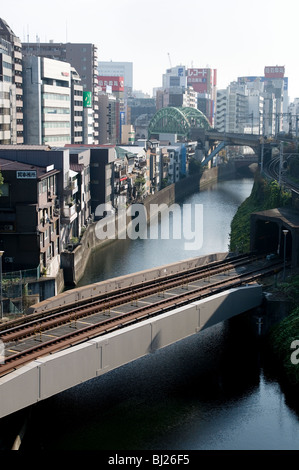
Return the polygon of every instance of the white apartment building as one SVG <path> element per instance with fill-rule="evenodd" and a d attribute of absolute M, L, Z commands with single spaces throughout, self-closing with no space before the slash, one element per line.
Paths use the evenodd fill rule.
<path fill-rule="evenodd" d="M 238 85 L 233 81 L 226 89 L 217 91 L 216 113 L 215 124 L 215 128 L 221 132 L 236 133 L 243 133 L 248 126 L 249 122 L 248 107 L 248 92 L 246 87 Z"/>
<path fill-rule="evenodd" d="M 71 143 L 78 144 L 83 144 L 83 86 L 81 83 L 81 79 L 75 68 L 71 66 Z"/>
<path fill-rule="evenodd" d="M 165 90 L 166 89 L 173 87 L 180 87 L 187 88 L 187 80 L 186 67 L 181 65 L 173 67 L 172 67 L 166 71 L 162 78 L 162 86 Z"/>
<path fill-rule="evenodd" d="M 27 55 L 23 57 L 24 80 L 24 89 L 25 143 L 35 145 L 63 146 L 71 143 L 71 65 L 68 63 L 47 58 Z"/>
<path fill-rule="evenodd" d="M 289 104 L 289 111 L 291 123 L 291 130 L 297 138 L 299 134 L 299 98 L 295 98 L 293 102 Z"/>
<path fill-rule="evenodd" d="M 249 132 L 254 134 L 258 134 L 258 135 L 263 133 L 263 124 L 264 102 L 264 96 L 263 96 L 257 92 L 254 92 L 248 96 L 248 108 L 249 118 L 251 121 L 251 125 L 249 128 Z"/>

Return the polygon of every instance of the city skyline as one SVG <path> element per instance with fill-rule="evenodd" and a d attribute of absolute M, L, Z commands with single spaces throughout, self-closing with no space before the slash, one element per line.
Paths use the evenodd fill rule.
<path fill-rule="evenodd" d="M 280 4 L 277 0 L 260 2 L 253 0 L 248 7 L 235 0 L 224 2 L 217 0 L 213 2 L 213 12 L 207 3 L 187 0 L 182 4 L 168 0 L 162 4 L 155 0 L 141 4 L 135 0 L 130 0 L 125 3 L 115 0 L 110 7 L 103 7 L 93 0 L 86 0 L 82 6 L 82 2 L 77 0 L 60 3 L 56 0 L 52 0 L 50 8 L 46 9 L 36 0 L 25 2 L 11 0 L 5 7 L 1 16 L 23 43 L 28 41 L 53 42 L 93 43 L 98 46 L 98 61 L 133 62 L 133 82 L 134 90 L 141 90 L 152 95 L 153 88 L 162 86 L 162 75 L 170 66 L 183 65 L 189 68 L 212 68 L 217 70 L 217 89 L 224 88 L 240 76 L 264 76 L 264 66 L 285 66 L 285 74 L 289 79 L 289 95 L 291 101 L 299 95 L 299 65 L 296 60 L 292 44 L 296 44 L 296 12 L 298 8 L 294 0 L 285 0 L 283 12 Z"/>

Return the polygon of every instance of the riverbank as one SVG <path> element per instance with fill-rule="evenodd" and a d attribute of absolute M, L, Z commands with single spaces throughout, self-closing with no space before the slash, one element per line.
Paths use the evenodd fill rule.
<path fill-rule="evenodd" d="M 285 281 L 278 275 L 274 278 L 264 280 L 265 312 L 260 318 L 264 333 L 267 337 L 267 346 L 274 356 L 277 362 L 277 368 L 291 385 L 299 387 L 299 354 L 295 351 L 299 346 L 299 268 L 288 269 L 288 275 Z M 243 252 L 250 251 L 250 216 L 252 212 L 260 211 L 280 207 L 285 207 L 291 204 L 291 195 L 286 191 L 282 190 L 277 181 L 266 181 L 257 173 L 251 194 L 241 205 L 237 211 L 231 223 L 230 248 L 233 251 Z"/>
<path fill-rule="evenodd" d="M 143 200 L 143 204 L 148 215 L 150 213 L 149 209 L 151 205 L 155 204 L 159 205 L 163 204 L 170 205 L 195 192 L 202 191 L 209 187 L 215 182 L 227 180 L 235 177 L 235 167 L 233 163 L 232 163 L 204 170 L 202 174 L 197 174 L 183 179 L 173 184 L 166 187 L 154 194 L 149 196 Z M 118 224 L 118 218 L 116 215 L 115 220 L 115 238 L 111 239 L 98 239 L 96 231 L 96 222 L 88 226 L 78 246 L 71 251 L 65 251 L 61 253 L 61 266 L 64 276 L 64 285 L 60 285 L 60 294 L 66 288 L 75 287 L 83 276 L 90 257 L 94 251 L 100 247 L 105 247 L 114 241 L 123 234 L 118 232 L 118 227 L 122 224 Z"/>

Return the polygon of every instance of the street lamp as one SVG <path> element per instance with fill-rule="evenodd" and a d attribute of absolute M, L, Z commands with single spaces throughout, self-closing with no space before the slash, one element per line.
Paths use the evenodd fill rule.
<path fill-rule="evenodd" d="M 5 251 L 0 251 L 0 259 L 1 257 L 0 264 L 0 292 L 1 300 L 0 298 L 1 308 L 1 319 L 3 319 L 3 303 L 2 286 L 2 259 L 4 252 Z"/>
<path fill-rule="evenodd" d="M 284 229 L 286 230 L 283 230 L 284 238 L 284 263 L 283 276 L 283 280 L 285 280 L 285 276 L 286 260 L 286 237 L 289 231 L 289 230 Z"/>

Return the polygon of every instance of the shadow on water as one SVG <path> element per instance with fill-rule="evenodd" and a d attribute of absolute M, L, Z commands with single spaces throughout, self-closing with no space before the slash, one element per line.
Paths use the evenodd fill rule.
<path fill-rule="evenodd" d="M 293 413 L 286 407 L 277 379 L 271 370 L 267 369 L 262 343 L 253 331 L 252 320 L 245 314 L 212 327 L 182 341 L 74 388 L 37 405 L 33 409 L 31 424 L 24 442 L 25 449 L 40 448 L 45 449 L 134 450 L 159 449 L 262 449 L 298 447 L 298 409 Z M 38 431 L 40 418 L 45 423 L 42 434 Z M 279 435 L 281 426 L 288 428 L 283 437 Z M 277 405 L 280 409 L 277 415 Z"/>
<path fill-rule="evenodd" d="M 256 324 L 250 312 L 216 325 L 186 339 L 39 403 L 32 408 L 32 415 L 23 446 L 24 451 L 44 449 L 122 450 L 171 449 L 175 450 L 262 449 L 299 449 L 298 403 L 280 381 L 273 360 L 265 350 L 263 339 L 256 336 Z M 137 240 L 133 243 L 129 240 L 118 241 L 106 249 L 96 251 L 90 260 L 86 275 L 81 285 L 148 268 L 211 252 L 226 251 L 231 220 L 238 206 L 250 194 L 252 182 L 236 182 L 218 183 L 216 189 L 194 195 L 192 202 L 202 203 L 206 217 L 204 221 L 205 238 L 202 251 L 195 254 L 182 252 L 181 248 L 174 243 L 152 245 L 147 241 Z"/>

